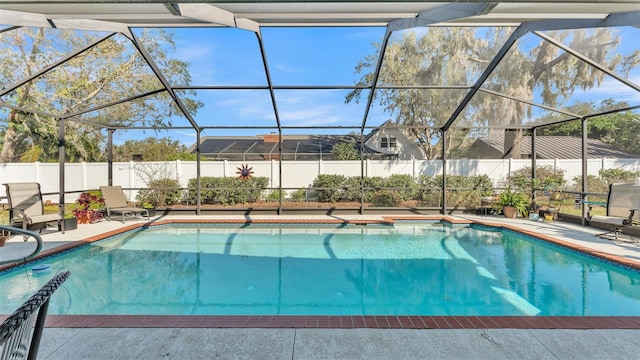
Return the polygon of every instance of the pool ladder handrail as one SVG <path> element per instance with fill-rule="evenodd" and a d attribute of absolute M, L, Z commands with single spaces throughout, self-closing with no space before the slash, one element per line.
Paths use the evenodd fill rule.
<path fill-rule="evenodd" d="M 3 235 L 8 232 L 9 234 L 14 233 L 25 235 L 27 237 L 32 237 L 36 239 L 37 243 L 36 249 L 30 254 L 25 257 L 16 259 L 0 261 L 0 265 L 10 264 L 15 263 L 26 262 L 36 257 L 42 249 L 43 245 L 43 241 L 41 236 L 37 233 L 32 231 L 10 226 L 4 225 L 0 225 L 0 231 Z"/>

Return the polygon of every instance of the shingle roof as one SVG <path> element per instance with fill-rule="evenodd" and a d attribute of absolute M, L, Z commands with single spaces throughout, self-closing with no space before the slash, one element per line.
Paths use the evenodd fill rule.
<path fill-rule="evenodd" d="M 269 155 L 278 155 L 278 149 L 277 142 L 264 141 L 265 135 L 257 135 L 259 136 L 219 137 L 206 137 L 202 138 L 200 148 L 201 154 L 213 159 L 236 159 L 245 157 L 258 158 L 269 158 Z M 283 137 L 282 148 L 283 155 L 291 155 L 287 158 L 294 157 L 297 159 L 315 159 L 321 157 L 330 157 L 332 148 L 339 143 L 348 143 L 355 142 L 357 150 L 359 148 L 357 140 L 358 137 L 353 135 L 289 135 Z M 365 152 L 371 154 L 376 152 L 374 150 L 365 147 Z M 195 154 L 195 146 L 191 146 L 190 152 Z"/>
<path fill-rule="evenodd" d="M 566 136 L 536 136 L 536 157 L 542 159 L 577 159 L 582 158 L 582 139 L 578 137 Z M 587 144 L 588 158 L 636 158 L 639 156 L 616 149 L 611 145 L 595 139 L 589 139 Z M 504 138 L 478 138 L 475 142 L 481 142 L 495 149 L 500 152 L 503 152 L 504 146 Z M 521 146 L 523 155 L 531 155 L 531 136 L 523 136 Z"/>
<path fill-rule="evenodd" d="M 242 154 L 246 152 L 254 154 L 258 153 L 262 154 L 272 152 L 277 153 L 278 148 L 275 142 L 265 142 L 262 135 L 253 137 L 207 137 L 203 138 L 200 148 L 202 154 Z M 317 154 L 321 153 L 326 154 L 330 153 L 334 145 L 340 143 L 347 143 L 355 140 L 357 137 L 350 135 L 305 135 L 301 136 L 286 136 L 283 138 L 282 149 L 282 153 Z"/>

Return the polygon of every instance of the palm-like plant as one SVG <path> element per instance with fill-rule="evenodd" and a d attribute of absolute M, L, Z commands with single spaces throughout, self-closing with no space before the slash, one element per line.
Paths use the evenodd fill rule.
<path fill-rule="evenodd" d="M 517 213 L 521 214 L 522 217 L 527 217 L 530 205 L 528 197 L 524 193 L 520 192 L 515 192 L 508 188 L 507 190 L 500 193 L 498 198 L 495 204 L 497 210 L 501 210 L 505 207 L 514 207 Z"/>

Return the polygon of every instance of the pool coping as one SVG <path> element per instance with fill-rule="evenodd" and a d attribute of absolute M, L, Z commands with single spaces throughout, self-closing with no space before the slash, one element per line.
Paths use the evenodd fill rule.
<path fill-rule="evenodd" d="M 165 315 L 48 315 L 44 326 L 56 328 L 327 328 L 350 329 L 360 328 L 379 329 L 640 329 L 640 316 L 591 316 L 585 317 L 541 316 L 279 316 L 275 315 L 261 316 L 222 316 L 208 315 L 204 316 L 192 315 L 181 316 Z"/>
<path fill-rule="evenodd" d="M 192 315 L 188 316 L 160 315 L 48 315 L 45 326 L 56 328 L 338 328 L 343 329 L 362 328 L 385 329 L 640 329 L 640 316 L 276 316 L 224 316 L 210 315 L 204 316 Z M 475 224 L 506 229 L 526 235 L 579 252 L 628 267 L 640 270 L 640 263 L 627 258 L 598 251 L 550 236 L 523 229 L 516 225 L 480 220 L 461 219 L 443 215 L 422 215 L 420 216 L 383 216 L 382 220 L 362 219 L 179 219 L 154 220 L 149 222 L 133 224 L 41 252 L 33 261 L 110 237 L 142 228 L 176 224 L 317 224 L 391 225 L 398 221 L 444 221 L 454 224 Z M 1 271 L 20 265 L 0 266 Z M 0 315 L 0 320 L 4 320 L 8 315 Z"/>

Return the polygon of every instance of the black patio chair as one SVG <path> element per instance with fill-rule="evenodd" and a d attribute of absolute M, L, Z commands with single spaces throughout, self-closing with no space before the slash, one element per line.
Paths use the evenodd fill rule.
<path fill-rule="evenodd" d="M 0 360 L 17 359 L 36 359 L 40 342 L 44 328 L 50 297 L 58 288 L 70 275 L 70 271 L 65 271 L 56 275 L 50 280 L 37 292 L 33 295 L 6 319 L 0 326 Z"/>

